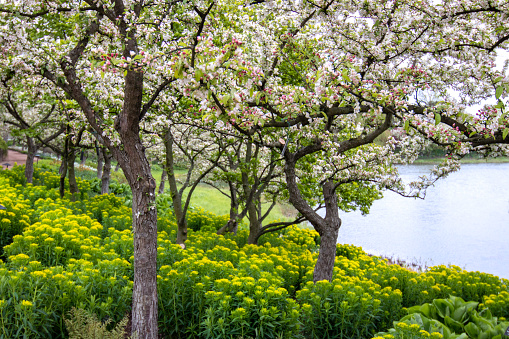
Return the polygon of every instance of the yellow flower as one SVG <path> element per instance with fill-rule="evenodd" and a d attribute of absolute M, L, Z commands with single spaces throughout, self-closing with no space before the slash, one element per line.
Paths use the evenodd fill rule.
<path fill-rule="evenodd" d="M 26 300 L 22 300 L 21 302 L 21 306 L 27 308 L 31 307 L 33 306 L 32 302 Z"/>

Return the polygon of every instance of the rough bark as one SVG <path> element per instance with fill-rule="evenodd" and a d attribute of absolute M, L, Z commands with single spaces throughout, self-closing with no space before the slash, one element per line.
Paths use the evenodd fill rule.
<path fill-rule="evenodd" d="M 167 173 L 171 196 L 173 204 L 174 211 L 177 222 L 177 235 L 176 244 L 183 244 L 187 239 L 187 219 L 183 210 L 182 199 L 182 195 L 179 190 L 177 186 L 177 182 L 176 177 L 174 170 L 173 143 L 173 138 L 170 132 L 167 132 L 164 137 L 165 148 L 166 154 L 166 162 L 165 166 Z"/>
<path fill-rule="evenodd" d="M 111 173 L 111 165 L 112 155 L 104 148 L 101 149 L 102 156 L 104 160 L 104 164 L 102 172 L 101 181 L 101 194 L 109 194 L 110 175 Z"/>
<path fill-rule="evenodd" d="M 29 136 L 26 137 L 28 149 L 26 162 L 25 167 L 25 176 L 27 183 L 33 183 L 34 163 L 35 156 L 38 149 L 38 148 L 33 138 Z"/>
<path fill-rule="evenodd" d="M 139 135 L 139 121 L 141 109 L 143 86 L 143 74 L 135 71 L 128 71 L 125 80 L 124 106 L 115 126 L 120 135 L 124 150 L 114 147 L 110 147 L 125 174 L 133 194 L 133 207 L 134 277 L 132 319 L 132 333 L 134 337 L 148 339 L 158 339 L 157 312 L 157 215 L 155 203 L 155 195 L 156 183 L 151 174 L 151 168 Z M 134 40 L 129 40 L 127 50 L 137 50 Z"/>

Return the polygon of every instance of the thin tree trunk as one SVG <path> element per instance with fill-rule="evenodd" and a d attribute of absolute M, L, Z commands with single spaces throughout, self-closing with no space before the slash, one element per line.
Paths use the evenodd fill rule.
<path fill-rule="evenodd" d="M 260 231 L 261 226 L 259 222 L 258 221 L 258 216 L 256 207 L 255 202 L 251 201 L 249 202 L 248 203 L 248 207 L 249 229 L 249 235 L 247 241 L 248 244 L 252 244 L 257 245 L 258 235 Z"/>
<path fill-rule="evenodd" d="M 37 145 L 35 143 L 33 138 L 28 136 L 26 137 L 27 141 L 28 149 L 25 167 L 25 176 L 27 183 L 33 183 L 34 163 L 35 156 L 38 149 Z"/>
<path fill-rule="evenodd" d="M 162 194 L 164 193 L 165 183 L 167 177 L 167 173 L 164 164 L 163 166 L 163 170 L 161 175 L 160 184 L 158 190 L 158 194 Z"/>
<path fill-rule="evenodd" d="M 111 173 L 111 164 L 112 156 L 108 151 L 106 148 L 102 148 L 102 156 L 104 160 L 104 164 L 102 172 L 101 183 L 101 194 L 109 194 L 110 175 Z"/>
<path fill-rule="evenodd" d="M 165 135 L 164 139 L 166 154 L 166 163 L 165 165 L 167 173 L 171 196 L 173 204 L 175 216 L 177 220 L 177 235 L 176 244 L 184 244 L 187 239 L 187 219 L 185 216 L 182 206 L 182 197 L 178 189 L 177 184 L 174 168 L 173 147 L 173 139 L 171 133 L 167 132 Z"/>
<path fill-rule="evenodd" d="M 60 174 L 59 193 L 61 198 L 63 198 L 65 194 L 65 180 L 67 176 L 67 159 L 62 154 L 62 160 L 61 165 L 59 170 Z"/>
<path fill-rule="evenodd" d="M 80 153 L 80 165 L 83 166 L 85 165 L 86 161 L 86 154 L 85 150 L 82 149 Z"/>
<path fill-rule="evenodd" d="M 60 180 L 59 193 L 61 198 L 63 198 L 65 194 L 65 180 L 67 176 L 68 168 L 68 158 L 69 144 L 69 140 L 67 136 L 65 139 L 64 145 L 64 149 L 61 155 L 61 166 L 59 170 L 60 174 Z"/>
<path fill-rule="evenodd" d="M 238 217 L 239 219 L 238 210 L 239 205 L 238 200 L 236 194 L 236 190 L 233 184 L 230 181 L 230 218 L 225 225 L 220 228 L 217 232 L 218 235 L 222 235 L 228 232 L 234 233 L 236 236 L 238 228 Z"/>
<path fill-rule="evenodd" d="M 75 171 L 75 167 L 76 153 L 75 148 L 71 149 L 67 157 L 67 161 L 69 185 L 70 192 L 72 196 L 72 200 L 76 202 L 76 194 L 79 193 L 79 189 L 76 180 Z"/>
<path fill-rule="evenodd" d="M 99 146 L 97 141 L 95 141 L 96 152 L 97 158 L 97 178 L 101 179 L 102 178 L 103 162 L 104 157 L 103 156 L 102 148 Z"/>

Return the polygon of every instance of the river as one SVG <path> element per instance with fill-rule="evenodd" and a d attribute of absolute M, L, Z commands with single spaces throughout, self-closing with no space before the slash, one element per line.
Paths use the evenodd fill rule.
<path fill-rule="evenodd" d="M 434 186 L 429 188 L 425 200 L 405 198 L 392 192 L 385 192 L 383 199 L 374 202 L 369 215 L 363 217 L 360 212 L 341 213 L 342 225 L 339 232 L 338 242 L 361 246 L 366 252 L 379 255 L 386 255 L 431 266 L 445 264 L 457 265 L 468 270 L 485 272 L 509 279 L 509 164 L 482 163 L 462 165 L 460 170 L 437 182 Z M 410 181 L 429 172 L 431 165 L 412 165 L 399 167 L 402 178 L 406 181 Z"/>

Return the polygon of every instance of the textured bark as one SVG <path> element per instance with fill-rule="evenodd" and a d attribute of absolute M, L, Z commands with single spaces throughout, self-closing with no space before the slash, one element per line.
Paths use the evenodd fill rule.
<path fill-rule="evenodd" d="M 177 184 L 174 168 L 173 145 L 173 138 L 171 133 L 167 132 L 164 137 L 165 148 L 166 154 L 166 163 L 165 165 L 166 169 L 170 188 L 170 192 L 173 204 L 174 211 L 177 222 L 177 235 L 176 244 L 183 244 L 187 239 L 187 219 L 184 212 L 182 202 L 182 195 L 178 189 Z"/>
<path fill-rule="evenodd" d="M 124 106 L 115 126 L 120 135 L 123 145 L 123 149 L 111 147 L 117 160 L 122 168 L 133 193 L 133 207 L 134 277 L 132 319 L 132 334 L 135 338 L 158 339 L 157 312 L 157 215 L 155 204 L 155 195 L 156 183 L 151 174 L 151 168 L 139 135 L 139 125 L 143 88 L 143 74 L 133 71 L 128 71 L 125 80 Z M 137 50 L 136 46 L 132 46 L 126 50 Z M 133 40 L 128 41 L 134 45 Z"/>
<path fill-rule="evenodd" d="M 111 173 L 111 165 L 112 155 L 104 148 L 101 149 L 102 156 L 104 160 L 104 164 L 102 172 L 101 181 L 101 194 L 109 194 L 110 175 Z"/>
<path fill-rule="evenodd" d="M 37 145 L 32 137 L 27 136 L 26 139 L 27 139 L 27 143 L 28 149 L 26 162 L 25 167 L 25 177 L 27 181 L 27 183 L 33 183 L 34 163 L 35 156 L 38 149 Z"/>

